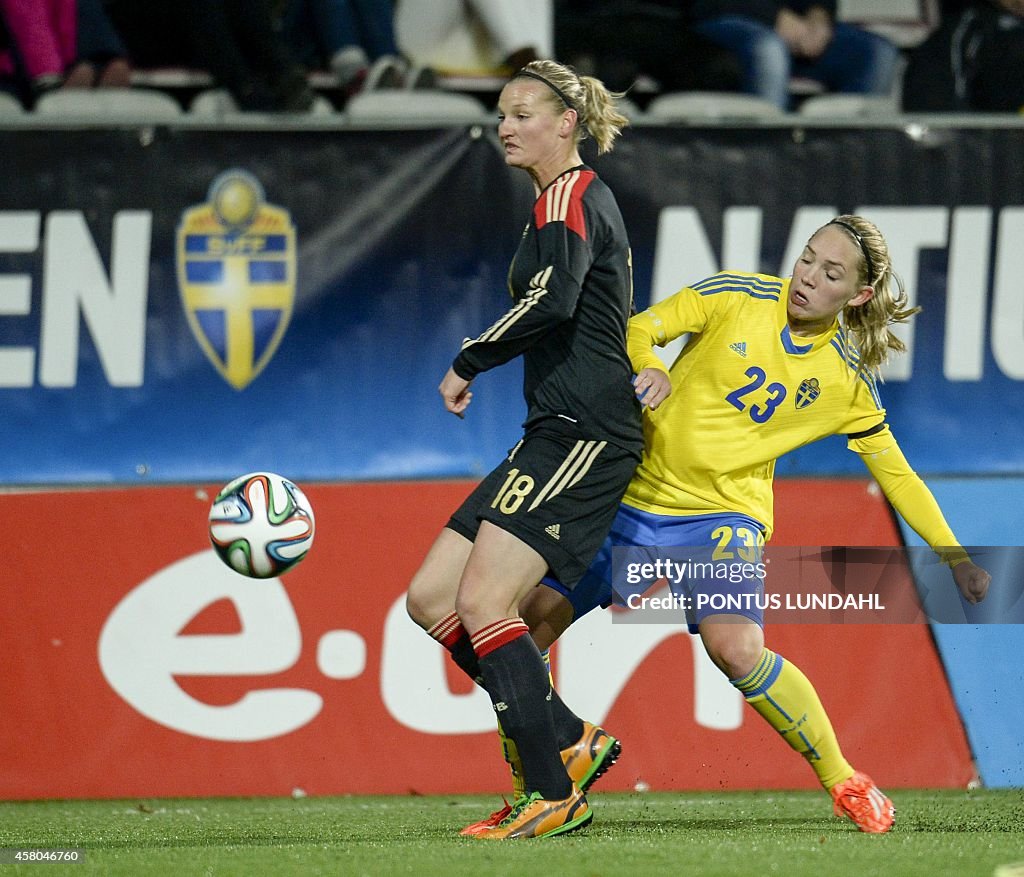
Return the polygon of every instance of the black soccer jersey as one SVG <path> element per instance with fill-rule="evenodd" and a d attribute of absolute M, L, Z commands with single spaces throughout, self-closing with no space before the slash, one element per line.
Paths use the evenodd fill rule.
<path fill-rule="evenodd" d="M 476 339 L 467 340 L 453 364 L 454 371 L 465 380 L 524 354 L 524 394 L 528 408 L 524 429 L 549 428 L 591 439 L 606 440 L 639 454 L 643 445 L 640 408 L 632 389 L 632 370 L 625 348 L 625 330 L 632 306 L 632 282 L 629 244 L 623 220 L 612 193 L 590 168 L 583 165 L 561 174 L 539 195 L 509 271 L 509 287 L 515 306 Z"/>

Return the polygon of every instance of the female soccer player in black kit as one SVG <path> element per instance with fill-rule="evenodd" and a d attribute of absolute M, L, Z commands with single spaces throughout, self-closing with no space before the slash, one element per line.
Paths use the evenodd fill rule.
<path fill-rule="evenodd" d="M 514 743 L 523 767 L 525 790 L 502 821 L 474 836 L 495 839 L 561 834 L 587 824 L 592 816 L 583 792 L 569 776 L 556 738 L 552 709 L 565 709 L 551 692 L 547 669 L 516 607 L 549 571 L 570 588 L 581 578 L 606 535 L 642 451 L 641 423 L 624 336 L 632 304 L 630 250 L 623 221 L 612 193 L 579 156 L 579 143 L 588 134 L 605 153 L 627 121 L 615 108 L 615 96 L 598 81 L 552 61 L 536 61 L 518 71 L 500 93 L 498 134 L 507 164 L 529 172 L 538 196 L 508 275 L 514 306 L 479 337 L 465 342 L 439 387 L 446 409 L 462 417 L 471 399 L 470 383 L 480 373 L 522 355 L 527 416 L 522 440 L 457 510 L 438 537 L 410 585 L 407 606 L 412 619 L 449 650 L 458 665 L 487 689 L 506 736 Z"/>

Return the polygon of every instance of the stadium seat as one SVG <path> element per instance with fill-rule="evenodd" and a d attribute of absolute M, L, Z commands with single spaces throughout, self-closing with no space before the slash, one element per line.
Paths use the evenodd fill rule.
<path fill-rule="evenodd" d="M 133 89 L 62 89 L 45 93 L 37 101 L 34 110 L 35 114 L 51 117 L 97 120 L 124 119 L 153 121 L 173 119 L 182 115 L 183 111 L 178 102 L 168 95 L 157 91 L 131 88 Z"/>
<path fill-rule="evenodd" d="M 226 89 L 214 88 L 208 88 L 198 93 L 189 104 L 188 110 L 191 115 L 206 118 L 219 118 L 239 111 L 237 105 L 231 94 Z"/>
<path fill-rule="evenodd" d="M 19 115 L 24 114 L 25 110 L 20 101 L 13 95 L 6 92 L 0 92 L 0 115 L 10 116 L 11 115 Z"/>
<path fill-rule="evenodd" d="M 631 121 L 635 121 L 643 117 L 643 113 L 639 106 L 633 101 L 627 97 L 617 99 L 616 103 L 617 109 Z"/>
<path fill-rule="evenodd" d="M 664 121 L 705 121 L 762 119 L 782 116 L 784 112 L 771 102 L 746 94 L 726 92 L 693 92 L 670 92 L 654 98 L 648 106 L 646 113 L 649 118 Z"/>
<path fill-rule="evenodd" d="M 829 93 L 807 98 L 800 106 L 798 111 L 800 115 L 821 118 L 833 117 L 838 118 L 855 118 L 859 119 L 889 117 L 899 114 L 900 110 L 897 96 Z"/>
<path fill-rule="evenodd" d="M 363 123 L 474 123 L 487 124 L 495 122 L 495 118 L 478 99 L 467 95 L 433 90 L 377 90 L 360 93 L 351 98 L 345 108 L 345 116 L 350 122 Z"/>
<path fill-rule="evenodd" d="M 239 108 L 234 98 L 228 90 L 220 88 L 210 88 L 202 91 L 195 96 L 189 105 L 189 112 L 191 116 L 209 119 L 219 119 L 242 112 Z M 333 104 L 324 96 L 319 94 L 315 96 L 313 105 L 307 114 L 319 117 L 332 115 L 335 111 Z"/>
<path fill-rule="evenodd" d="M 903 50 L 916 48 L 941 22 L 941 5 L 939 0 L 838 0 L 838 20 L 858 25 L 888 38 Z"/>

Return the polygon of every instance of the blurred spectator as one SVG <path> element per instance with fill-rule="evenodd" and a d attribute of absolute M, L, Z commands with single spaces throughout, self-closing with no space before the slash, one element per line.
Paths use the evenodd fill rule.
<path fill-rule="evenodd" d="M 108 11 L 129 49 L 136 64 L 141 67 L 188 67 L 208 71 L 218 86 L 229 90 L 241 110 L 304 112 L 313 107 L 314 95 L 308 84 L 307 72 L 294 57 L 284 38 L 276 28 L 270 0 L 106 0 Z"/>
<path fill-rule="evenodd" d="M 399 43 L 405 54 L 418 64 L 435 68 L 443 72 L 481 73 L 508 75 L 533 60 L 554 58 L 554 0 L 401 0 L 397 8 L 396 26 Z"/>
<path fill-rule="evenodd" d="M 940 27 L 911 53 L 903 87 L 903 109 L 912 112 L 931 112 L 954 111 L 1024 112 L 1024 0 L 970 0 L 962 3 L 946 5 Z"/>
<path fill-rule="evenodd" d="M 741 89 L 742 82 L 738 62 L 731 52 L 696 34 L 691 27 L 683 4 L 676 0 L 557 0 L 555 10 L 556 53 L 559 59 L 599 78 L 612 90 L 627 91 L 642 75 L 653 79 L 661 91 L 733 91 Z"/>
<path fill-rule="evenodd" d="M 743 71 L 743 91 L 759 96 L 787 110 L 790 104 L 789 81 L 794 76 L 812 79 L 831 91 L 872 94 L 888 94 L 892 91 L 899 60 L 899 50 L 884 38 L 849 24 L 835 21 L 836 0 L 792 0 L 785 2 L 770 0 L 692 0 L 692 15 L 698 33 L 736 54 Z"/>
<path fill-rule="evenodd" d="M 100 0 L 0 0 L 0 9 L 9 49 L 0 56 L 0 74 L 10 79 L 24 101 L 30 102 L 41 93 L 59 87 L 130 87 L 131 66 L 127 58 L 128 52 L 112 25 Z"/>
<path fill-rule="evenodd" d="M 373 63 L 378 62 L 378 68 L 391 64 L 396 79 L 403 75 L 405 67 L 396 42 L 394 27 L 394 12 L 392 0 L 285 0 L 281 21 L 283 30 L 299 60 L 311 68 L 331 70 L 338 80 L 339 86 L 351 92 L 359 89 Z"/>
<path fill-rule="evenodd" d="M 99 87 L 130 87 L 132 66 L 129 51 L 108 16 L 103 0 L 77 0 L 79 48 L 79 58 L 95 68 L 94 84 Z"/>

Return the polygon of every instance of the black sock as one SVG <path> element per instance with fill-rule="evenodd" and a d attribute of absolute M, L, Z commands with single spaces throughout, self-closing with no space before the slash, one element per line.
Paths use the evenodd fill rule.
<path fill-rule="evenodd" d="M 572 784 L 563 765 L 556 742 L 549 697 L 551 689 L 547 672 L 536 646 L 529 634 L 524 633 L 479 657 L 479 663 L 487 689 L 505 734 L 514 741 L 522 763 L 527 792 L 538 791 L 546 800 L 562 800 L 571 794 Z"/>
<path fill-rule="evenodd" d="M 482 676 L 479 661 L 471 643 L 470 637 L 466 633 L 449 650 L 451 657 L 458 667 L 479 685 L 483 685 Z"/>
<path fill-rule="evenodd" d="M 550 691 L 550 701 L 552 717 L 559 751 L 565 749 L 579 741 L 583 734 L 583 721 L 565 705 L 553 686 Z M 468 635 L 463 635 L 449 650 L 451 657 L 458 667 L 479 685 L 483 685 L 479 661 Z"/>
<path fill-rule="evenodd" d="M 570 710 L 561 699 L 556 690 L 552 687 L 550 701 L 552 718 L 559 750 L 563 750 L 577 743 L 583 734 L 583 720 Z"/>

